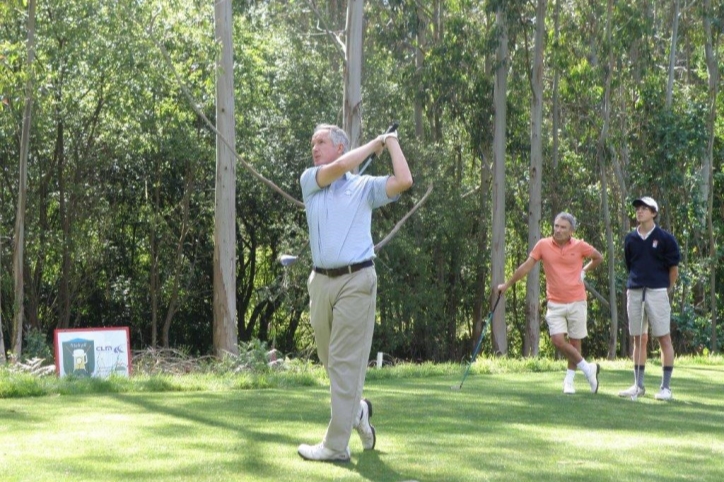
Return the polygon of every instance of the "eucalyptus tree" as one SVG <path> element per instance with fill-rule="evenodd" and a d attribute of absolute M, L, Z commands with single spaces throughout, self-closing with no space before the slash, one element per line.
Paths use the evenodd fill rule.
<path fill-rule="evenodd" d="M 507 79 L 509 67 L 508 34 L 508 20 L 504 2 L 498 2 L 495 13 L 498 46 L 496 53 L 495 85 L 494 94 L 495 118 L 493 148 L 494 157 L 493 166 L 493 210 L 492 225 L 493 231 L 491 263 L 492 267 L 492 285 L 496 286 L 504 282 L 505 276 L 504 270 L 505 250 L 505 187 L 507 99 Z M 507 329 L 505 323 L 505 303 L 493 316 L 491 330 L 495 353 L 506 355 L 508 351 Z"/>
<path fill-rule="evenodd" d="M 362 99 L 361 95 L 363 51 L 364 0 L 347 0 L 347 17 L 345 32 L 345 46 L 343 110 L 343 128 L 349 136 L 351 148 L 359 146 L 362 138 Z"/>
<path fill-rule="evenodd" d="M 544 101 L 543 97 L 544 75 L 544 53 L 545 47 L 547 0 L 538 0 L 536 5 L 534 50 L 531 80 L 531 94 L 530 161 L 528 214 L 528 249 L 532 250 L 541 237 L 542 185 L 543 150 L 542 129 Z M 524 339 L 523 354 L 527 356 L 537 356 L 539 350 L 540 330 L 540 269 L 537 263 L 526 279 L 526 335 Z"/>
<path fill-rule="evenodd" d="M 26 66 L 27 78 L 25 86 L 25 93 L 20 150 L 17 206 L 14 235 L 13 269 L 14 273 L 14 311 L 12 345 L 14 355 L 19 359 L 22 354 L 22 342 L 24 319 L 24 263 L 25 241 L 25 217 L 27 190 L 27 175 L 30 140 L 31 117 L 33 101 L 35 57 L 35 9 L 36 5 L 35 0 L 29 0 L 27 6 L 28 10 L 27 19 L 27 62 Z"/>
<path fill-rule="evenodd" d="M 235 300 L 236 285 L 235 198 L 236 176 L 234 150 L 235 144 L 233 57 L 232 28 L 232 0 L 216 1 L 214 10 L 215 24 L 215 34 L 221 50 L 217 61 L 216 82 L 216 125 L 219 132 L 216 139 L 216 192 L 214 236 L 214 347 L 218 356 L 226 352 L 234 354 L 238 353 L 236 322 L 237 313 Z"/>
<path fill-rule="evenodd" d="M 710 303 L 709 313 L 711 322 L 710 349 L 713 353 L 718 352 L 717 321 L 717 269 L 720 264 L 714 224 L 714 145 L 716 136 L 717 110 L 717 101 L 721 74 L 719 65 L 718 42 L 721 35 L 721 28 L 724 18 L 718 18 L 719 29 L 712 29 L 712 18 L 716 18 L 711 0 L 705 0 L 702 7 L 702 18 L 703 22 L 705 57 L 708 75 L 708 88 L 707 103 L 708 113 L 706 126 L 707 132 L 707 148 L 703 155 L 701 188 L 702 194 L 702 200 L 706 202 L 706 226 L 708 242 L 709 297 Z"/>

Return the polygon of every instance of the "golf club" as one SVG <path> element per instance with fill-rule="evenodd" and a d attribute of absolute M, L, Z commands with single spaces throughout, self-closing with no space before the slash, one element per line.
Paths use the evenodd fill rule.
<path fill-rule="evenodd" d="M 641 311 L 638 350 L 638 354 L 639 358 L 642 347 L 643 335 L 643 328 L 645 312 L 645 303 L 646 287 L 643 287 L 642 292 Z M 634 342 L 633 350 L 634 374 L 635 380 L 634 385 L 636 388 L 636 392 L 631 397 L 631 401 L 637 401 L 638 397 L 638 393 L 639 379 L 637 367 L 638 363 L 636 345 Z"/>
<path fill-rule="evenodd" d="M 292 265 L 296 263 L 304 250 L 308 247 L 309 241 L 307 241 L 297 253 L 296 255 L 284 254 L 279 256 L 278 260 L 284 268 Z"/>
<path fill-rule="evenodd" d="M 284 254 L 280 256 L 279 261 L 282 265 L 283 266 L 288 266 L 293 264 L 298 260 L 298 256 L 292 255 Z"/>
<path fill-rule="evenodd" d="M 485 331 L 492 318 L 495 311 L 502 295 L 502 292 L 500 292 L 492 309 L 489 313 L 481 329 L 481 333 L 479 339 L 471 357 L 471 359 L 465 371 L 462 379 L 459 385 L 455 385 L 451 387 L 451 390 L 461 390 L 461 389 L 466 378 L 472 365 L 476 358 L 481 348 L 482 343 Z"/>
<path fill-rule="evenodd" d="M 358 175 L 362 175 L 369 165 L 376 157 L 376 153 L 373 153 L 364 160 L 362 166 L 359 170 Z M 388 128 L 385 132 L 385 135 L 396 131 L 400 124 L 396 121 L 393 122 Z"/>

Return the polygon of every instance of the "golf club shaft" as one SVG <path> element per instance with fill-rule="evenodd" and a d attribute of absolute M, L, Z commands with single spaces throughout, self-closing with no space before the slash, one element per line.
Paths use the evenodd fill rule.
<path fill-rule="evenodd" d="M 489 313 L 486 319 L 481 328 L 481 332 L 477 343 L 465 372 L 459 386 L 461 388 L 468 374 L 473 362 L 474 362 L 481 348 L 485 330 L 486 330 L 487 326 L 492 318 L 494 313 L 501 298 L 503 292 L 499 293 L 495 303 L 492 309 Z"/>
<path fill-rule="evenodd" d="M 376 157 L 376 153 L 372 153 L 363 163 L 362 167 L 358 170 L 360 175 L 366 170 L 369 165 Z M 388 128 L 385 132 L 386 135 L 397 130 L 399 124 L 397 121 L 393 121 L 393 122 Z"/>

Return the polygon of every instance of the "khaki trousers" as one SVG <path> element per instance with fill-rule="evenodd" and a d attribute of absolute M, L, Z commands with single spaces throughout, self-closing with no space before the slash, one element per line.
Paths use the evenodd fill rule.
<path fill-rule="evenodd" d="M 331 406 L 331 418 L 323 442 L 327 448 L 337 451 L 347 450 L 353 426 L 359 416 L 362 394 L 373 336 L 376 308 L 377 275 L 373 266 L 353 273 L 332 278 L 313 271 L 307 281 L 310 298 L 310 316 L 319 358 L 325 367 L 330 380 Z"/>

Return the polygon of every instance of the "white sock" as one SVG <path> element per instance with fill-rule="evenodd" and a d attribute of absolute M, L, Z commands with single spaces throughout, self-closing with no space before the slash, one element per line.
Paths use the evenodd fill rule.
<path fill-rule="evenodd" d="M 574 379 L 576 371 L 575 370 L 567 369 L 565 379 L 572 382 Z"/>
<path fill-rule="evenodd" d="M 577 364 L 578 369 L 579 369 L 585 374 L 587 374 L 589 370 L 589 365 L 584 358 Z"/>

